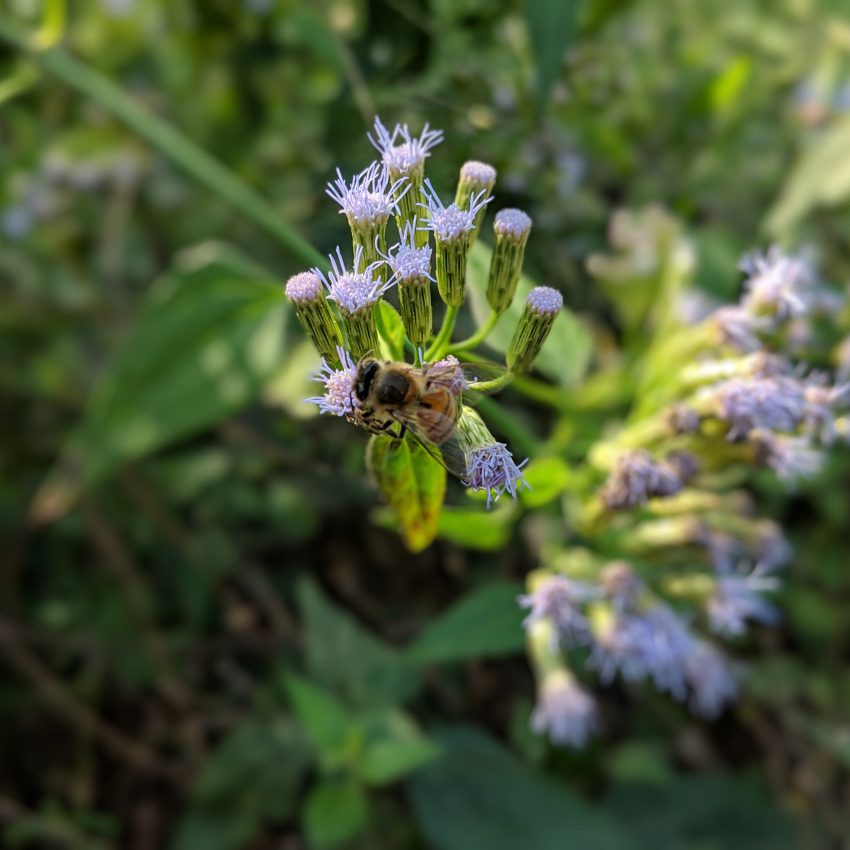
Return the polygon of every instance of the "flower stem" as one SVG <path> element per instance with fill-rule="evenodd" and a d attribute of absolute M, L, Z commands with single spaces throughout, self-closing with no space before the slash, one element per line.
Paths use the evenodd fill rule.
<path fill-rule="evenodd" d="M 448 353 L 457 353 L 473 349 L 482 343 L 490 333 L 500 317 L 501 314 L 492 311 L 489 317 L 477 331 L 467 339 L 451 345 L 448 349 Z"/>
<path fill-rule="evenodd" d="M 518 452 L 528 456 L 532 456 L 538 453 L 538 449 L 541 442 L 538 437 L 510 414 L 492 400 L 487 398 L 482 398 L 477 402 L 477 406 L 493 426 L 507 438 L 512 448 Z"/>
<path fill-rule="evenodd" d="M 499 391 L 511 383 L 515 376 L 510 370 L 506 370 L 503 374 L 496 378 L 488 381 L 479 381 L 473 382 L 467 385 L 466 389 L 486 393 Z"/>
<path fill-rule="evenodd" d="M 459 307 L 447 305 L 445 314 L 442 326 L 436 338 L 424 355 L 424 359 L 429 362 L 440 359 L 446 353 L 459 309 Z"/>

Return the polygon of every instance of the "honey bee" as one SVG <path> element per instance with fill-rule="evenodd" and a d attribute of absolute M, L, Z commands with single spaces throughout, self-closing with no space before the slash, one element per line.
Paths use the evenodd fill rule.
<path fill-rule="evenodd" d="M 462 395 L 467 379 L 460 364 L 442 361 L 417 367 L 403 362 L 381 361 L 367 356 L 358 363 L 354 383 L 354 394 L 359 404 L 356 421 L 374 433 L 385 433 L 400 440 L 408 431 L 453 474 L 463 477 L 466 473 L 465 457 L 456 440 L 457 424 L 462 410 Z"/>

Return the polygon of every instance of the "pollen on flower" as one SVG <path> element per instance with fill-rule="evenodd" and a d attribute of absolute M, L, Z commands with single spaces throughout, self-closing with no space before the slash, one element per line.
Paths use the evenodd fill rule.
<path fill-rule="evenodd" d="M 522 210 L 511 208 L 501 209 L 496 215 L 493 226 L 494 231 L 497 237 L 519 240 L 527 236 L 531 229 L 532 219 Z"/>
<path fill-rule="evenodd" d="M 539 286 L 532 289 L 527 298 L 527 303 L 532 310 L 541 315 L 553 315 L 559 312 L 563 306 L 563 297 L 559 291 L 553 288 L 545 286 Z"/>
<path fill-rule="evenodd" d="M 504 443 L 494 442 L 473 449 L 467 453 L 467 468 L 464 484 L 472 490 L 487 490 L 487 505 L 489 509 L 491 502 L 498 500 L 504 492 L 508 492 L 512 497 L 516 498 L 518 486 L 529 487 L 522 474 L 521 469 L 527 462 L 527 458 L 517 466 L 510 451 Z"/>
<path fill-rule="evenodd" d="M 345 214 L 353 224 L 363 226 L 386 223 L 391 215 L 396 211 L 398 202 L 411 187 L 405 176 L 392 182 L 385 163 L 374 162 L 363 171 L 353 177 L 349 185 L 338 168 L 337 179 L 328 184 L 327 193 L 341 208 L 341 212 Z"/>
<path fill-rule="evenodd" d="M 308 271 L 291 276 L 285 286 L 285 294 L 290 301 L 297 304 L 302 304 L 314 302 L 324 296 L 322 279 L 314 272 Z"/>
<path fill-rule="evenodd" d="M 374 274 L 384 261 L 375 261 L 361 271 L 355 271 L 359 268 L 362 255 L 362 246 L 358 245 L 355 250 L 353 266 L 350 272 L 346 267 L 339 246 L 335 255 L 330 255 L 331 270 L 327 276 L 317 268 L 312 271 L 321 278 L 328 292 L 328 298 L 336 302 L 344 313 L 354 314 L 365 307 L 373 304 L 393 285 L 394 280 L 383 281 Z"/>
<path fill-rule="evenodd" d="M 325 387 L 325 393 L 320 396 L 315 396 L 305 400 L 318 405 L 321 413 L 339 416 L 351 416 L 355 414 L 358 404 L 354 392 L 356 373 L 356 365 L 347 351 L 339 346 L 337 350 L 342 368 L 334 369 L 323 357 L 321 370 L 316 374 L 315 379 L 323 383 Z"/>

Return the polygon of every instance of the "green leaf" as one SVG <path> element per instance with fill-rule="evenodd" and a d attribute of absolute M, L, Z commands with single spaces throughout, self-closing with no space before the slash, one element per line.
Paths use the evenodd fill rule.
<path fill-rule="evenodd" d="M 365 828 L 368 818 L 367 802 L 363 789 L 350 779 L 339 778 L 324 780 L 313 788 L 306 802 L 304 813 L 304 824 L 310 848 L 322 848 L 334 846 L 355 836 Z"/>
<path fill-rule="evenodd" d="M 429 626 L 409 648 L 407 654 L 410 659 L 420 664 L 442 663 L 473 658 L 500 656 L 520 651 L 524 645 L 523 614 L 517 603 L 517 596 L 522 592 L 519 585 L 506 582 L 495 582 L 475 591 L 452 607 Z"/>
<path fill-rule="evenodd" d="M 684 850 L 725 850 L 732 847 L 745 847 L 749 850 L 787 850 L 799 846 L 791 818 L 771 803 L 768 795 L 758 782 L 730 775 L 693 777 L 678 776 L 673 782 L 632 783 L 616 786 L 606 801 L 605 809 L 610 817 L 628 832 L 631 850 L 656 850 L 660 848 L 680 848 Z"/>
<path fill-rule="evenodd" d="M 562 75 L 565 52 L 575 37 L 577 13 L 582 0 L 525 0 L 525 15 L 531 43 L 531 48 L 537 75 L 537 91 L 539 102 L 545 104 L 555 81 Z"/>
<path fill-rule="evenodd" d="M 537 850 L 563 850 L 568 847 L 595 850 L 624 850 L 633 846 L 607 813 L 589 806 L 567 788 L 520 762 L 507 750 L 477 730 L 460 727 L 446 730 L 436 738 L 444 745 L 445 756 L 414 774 L 409 783 L 414 813 L 429 844 L 435 850 L 469 850 L 474 847 L 492 850 L 515 850 L 519 847 Z"/>
<path fill-rule="evenodd" d="M 70 459 L 82 484 L 90 485 L 104 479 L 123 463 L 140 458 L 217 422 L 253 401 L 281 359 L 287 305 L 279 284 L 266 280 L 261 269 L 232 250 L 219 245 L 206 244 L 181 255 L 173 272 L 154 285 L 135 327 L 89 401 L 83 420 L 69 447 Z"/>
<path fill-rule="evenodd" d="M 298 676 L 291 674 L 286 678 L 286 689 L 296 715 L 319 751 L 325 756 L 336 756 L 344 749 L 352 731 L 353 719 L 342 705 L 329 693 Z"/>
<path fill-rule="evenodd" d="M 545 344 L 535 363 L 535 368 L 551 379 L 563 385 L 573 385 L 583 377 L 589 365 L 593 347 L 593 339 L 589 330 L 577 316 L 565 307 L 560 312 Z M 491 249 L 477 240 L 470 250 L 467 277 L 467 288 L 470 298 L 470 307 L 477 323 L 482 324 L 491 313 L 486 295 Z M 524 274 L 520 279 L 514 301 L 506 312 L 501 316 L 487 340 L 487 344 L 501 354 L 506 352 L 517 324 L 522 314 L 527 296 L 534 285 Z"/>
<path fill-rule="evenodd" d="M 419 728 L 408 715 L 400 711 L 388 711 L 369 719 L 366 723 L 366 745 L 356 767 L 359 775 L 366 784 L 380 786 L 390 783 L 410 773 L 435 759 L 441 752 L 440 747 L 423 734 Z"/>
<path fill-rule="evenodd" d="M 519 492 L 522 501 L 528 508 L 535 508 L 540 507 L 556 499 L 567 487 L 570 481 L 570 470 L 564 461 L 556 457 L 551 457 L 533 460 L 523 471 L 523 475 L 531 489 L 522 488 Z"/>
<path fill-rule="evenodd" d="M 446 487 L 446 470 L 425 449 L 411 439 L 398 440 L 385 436 L 372 435 L 367 450 L 367 465 L 376 484 L 397 518 L 402 538 L 409 550 L 415 553 L 424 550 L 434 539 L 437 533 Z"/>
<path fill-rule="evenodd" d="M 787 178 L 779 198 L 768 214 L 765 225 L 769 234 L 776 236 L 786 234 L 819 206 L 835 206 L 850 200 L 850 158 L 846 155 L 850 147 L 850 118 L 845 117 L 825 129 L 803 152 Z"/>
<path fill-rule="evenodd" d="M 419 674 L 399 652 L 385 645 L 363 627 L 347 612 L 334 605 L 322 595 L 313 582 L 305 580 L 299 584 L 297 594 L 300 612 L 304 626 L 307 665 L 312 678 L 340 694 L 352 705 L 362 707 L 395 705 L 412 695 L 419 685 Z"/>
<path fill-rule="evenodd" d="M 491 510 L 445 507 L 441 513 L 438 530 L 438 536 L 459 546 L 480 551 L 496 551 L 502 548 L 508 541 L 512 532 L 511 518 L 514 514 L 512 506 L 506 505 Z"/>
<path fill-rule="evenodd" d="M 393 306 L 384 300 L 380 300 L 375 312 L 376 324 L 382 343 L 382 353 L 387 359 L 399 361 L 404 360 L 404 346 L 405 332 L 402 318 Z"/>

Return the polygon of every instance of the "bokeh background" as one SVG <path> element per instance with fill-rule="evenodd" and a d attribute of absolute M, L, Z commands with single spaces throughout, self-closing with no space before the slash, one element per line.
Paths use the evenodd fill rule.
<path fill-rule="evenodd" d="M 452 188 L 460 163 L 474 157 L 496 165 L 500 205 L 522 206 L 535 220 L 526 266 L 595 328 L 602 353 L 617 335 L 608 302 L 587 271 L 587 257 L 606 248 L 613 213 L 657 204 L 678 220 L 696 255 L 695 284 L 714 298 L 737 297 L 740 254 L 776 241 L 810 250 L 824 276 L 845 293 L 850 263 L 850 16 L 843 0 L 524 0 L 170 0 L 8 0 L 0 13 L 0 406 L 0 525 L 0 830 L 3 846 L 105 850 L 296 850 L 308 847 L 407 848 L 850 848 L 850 560 L 847 450 L 838 448 L 818 480 L 787 495 L 768 485 L 757 494 L 796 547 L 780 598 L 784 624 L 755 633 L 742 650 L 751 668 L 741 702 L 714 723 L 701 723 L 652 693 L 606 690 L 607 732 L 581 752 L 554 751 L 527 730 L 534 686 L 523 656 L 519 611 L 495 623 L 487 607 L 451 618 L 452 605 L 479 592 L 511 601 L 536 561 L 537 513 L 510 524 L 446 527 L 433 547 L 414 557 L 374 519 L 378 499 L 363 471 L 363 435 L 304 406 L 315 358 L 278 293 L 273 311 L 241 298 L 228 280 L 282 281 L 348 239 L 344 221 L 323 190 L 337 166 L 350 175 L 374 156 L 365 135 L 373 117 L 443 128 L 447 139 L 428 163 L 434 185 Z M 329 734 L 356 715 L 356 732 L 322 751 L 303 727 L 305 714 Z M 540 433 L 560 426 L 550 415 L 509 399 Z M 204 300 L 174 295 L 205 280 Z M 212 393 L 208 375 L 225 374 Z"/>

